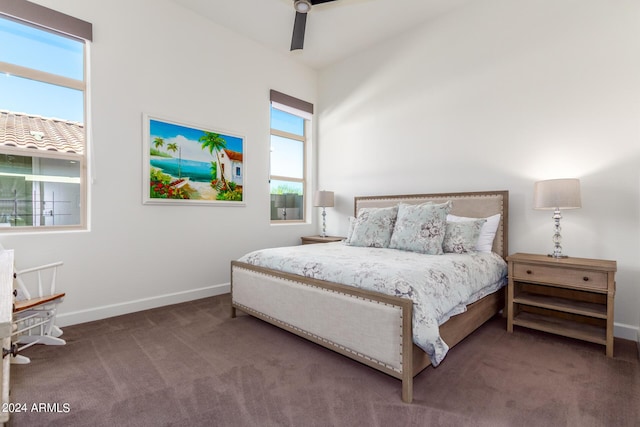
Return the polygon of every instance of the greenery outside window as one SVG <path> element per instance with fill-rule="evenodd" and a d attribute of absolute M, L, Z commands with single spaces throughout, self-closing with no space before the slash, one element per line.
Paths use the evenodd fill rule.
<path fill-rule="evenodd" d="M 271 116 L 270 163 L 270 218 L 272 223 L 295 222 L 302 222 L 306 220 L 306 194 L 307 182 L 306 159 L 308 140 L 307 136 L 311 125 L 311 114 L 308 110 L 312 110 L 312 105 L 277 92 L 272 91 Z M 301 104 L 305 110 L 298 109 Z"/>
<path fill-rule="evenodd" d="M 0 109 L 0 232 L 31 229 L 87 228 L 87 180 L 86 95 L 87 85 L 86 56 L 92 30 L 90 24 L 24 0 L 15 0 L 0 7 Z"/>

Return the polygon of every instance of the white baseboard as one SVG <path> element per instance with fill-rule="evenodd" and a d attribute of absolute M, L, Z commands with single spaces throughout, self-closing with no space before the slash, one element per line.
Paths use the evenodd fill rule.
<path fill-rule="evenodd" d="M 614 335 L 615 337 L 633 341 L 640 341 L 640 329 L 639 327 L 626 324 L 618 323 L 614 323 Z"/>
<path fill-rule="evenodd" d="M 219 295 L 230 292 L 230 284 L 226 283 L 192 290 L 162 295 L 93 308 L 66 313 L 59 313 L 56 318 L 56 324 L 61 327 L 103 319 L 116 316 L 159 307 Z"/>

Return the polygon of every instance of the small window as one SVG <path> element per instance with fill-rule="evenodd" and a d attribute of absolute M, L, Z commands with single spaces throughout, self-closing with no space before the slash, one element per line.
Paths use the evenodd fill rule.
<path fill-rule="evenodd" d="M 270 218 L 272 222 L 298 222 L 305 221 L 306 216 L 305 201 L 305 193 L 307 181 L 306 160 L 308 133 L 311 123 L 311 115 L 309 111 L 299 110 L 295 107 L 296 102 L 301 103 L 307 107 L 312 105 L 277 92 L 272 91 L 271 116 L 270 161 L 270 199 L 271 209 Z"/>
<path fill-rule="evenodd" d="M 85 116 L 86 76 L 86 58 L 87 42 L 91 37 L 91 25 L 38 5 L 21 0 L 16 0 L 0 7 L 0 116 L 0 225 L 2 231 L 37 228 L 85 228 L 87 207 L 87 160 Z M 59 16 L 64 16 L 63 28 L 56 27 Z M 42 23 L 43 28 L 31 23 Z"/>

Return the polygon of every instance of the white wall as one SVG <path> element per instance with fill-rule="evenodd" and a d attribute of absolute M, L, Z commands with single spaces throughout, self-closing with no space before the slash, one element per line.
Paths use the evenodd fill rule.
<path fill-rule="evenodd" d="M 640 316 L 640 41 L 638 34 L 640 3 L 635 0 L 538 0 L 534 2 L 506 0 L 481 0 L 320 72 L 319 86 L 319 186 L 336 192 L 336 207 L 327 211 L 328 233 L 345 235 L 355 195 L 425 193 L 447 191 L 510 190 L 510 252 L 548 253 L 552 248 L 552 212 L 532 210 L 532 191 L 535 180 L 570 177 L 581 178 L 584 208 L 565 212 L 563 221 L 564 253 L 574 256 L 617 260 L 618 265 L 615 313 L 616 335 L 636 340 Z"/>
<path fill-rule="evenodd" d="M 19 268 L 60 260 L 66 262 L 59 274 L 59 289 L 68 294 L 60 309 L 60 324 L 65 325 L 228 291 L 230 261 L 253 249 L 299 243 L 299 236 L 316 233 L 312 224 L 272 227 L 269 223 L 268 160 L 269 156 L 269 89 L 275 89 L 312 102 L 316 101 L 317 73 L 233 33 L 167 0 L 83 0 L 36 0 L 40 4 L 93 23 L 94 41 L 91 47 L 91 91 L 92 133 L 95 182 L 91 191 L 91 230 L 87 232 L 0 236 L 0 242 L 7 248 L 14 248 Z M 245 135 L 245 191 L 246 207 L 152 206 L 142 204 L 142 112 Z"/>

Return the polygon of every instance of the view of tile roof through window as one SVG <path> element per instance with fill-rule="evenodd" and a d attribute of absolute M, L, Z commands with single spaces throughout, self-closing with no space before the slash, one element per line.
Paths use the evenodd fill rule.
<path fill-rule="evenodd" d="M 16 113 L 5 110 L 0 110 L 0 145 L 70 153 L 83 154 L 85 134 L 83 124 L 54 118 L 49 118 L 21 113 Z"/>

